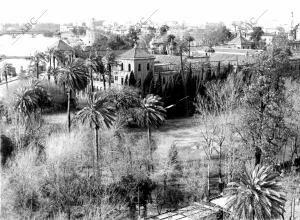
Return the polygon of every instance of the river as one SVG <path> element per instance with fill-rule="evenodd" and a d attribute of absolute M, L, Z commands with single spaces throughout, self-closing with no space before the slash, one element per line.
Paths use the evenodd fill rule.
<path fill-rule="evenodd" d="M 9 35 L 6 35 L 0 36 L 0 55 L 11 56 L 29 56 L 33 55 L 37 51 L 44 51 L 58 40 L 58 38 L 54 37 L 53 38 L 45 37 L 42 35 L 38 35 L 34 37 L 33 38 L 31 34 L 23 34 L 25 35 L 20 35 L 15 38 Z M 21 66 L 25 69 L 26 69 L 30 62 L 29 60 L 19 59 L 8 59 L 0 62 L 0 68 L 6 61 L 6 63 L 10 63 L 16 68 L 16 72 L 19 73 L 21 68 Z"/>

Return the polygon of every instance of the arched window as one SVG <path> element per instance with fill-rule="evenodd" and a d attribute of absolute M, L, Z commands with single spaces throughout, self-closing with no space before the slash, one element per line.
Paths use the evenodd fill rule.
<path fill-rule="evenodd" d="M 147 64 L 147 70 L 151 69 L 150 68 L 150 64 L 148 62 Z"/>
<path fill-rule="evenodd" d="M 138 64 L 138 71 L 141 71 L 141 64 Z"/>
<path fill-rule="evenodd" d="M 128 71 L 131 71 L 131 64 L 128 64 Z"/>
<path fill-rule="evenodd" d="M 123 63 L 121 63 L 121 71 L 123 71 L 124 65 L 123 67 Z"/>

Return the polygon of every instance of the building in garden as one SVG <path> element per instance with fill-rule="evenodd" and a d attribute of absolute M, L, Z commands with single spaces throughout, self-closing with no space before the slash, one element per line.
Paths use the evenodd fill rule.
<path fill-rule="evenodd" d="M 116 64 L 117 64 L 112 70 L 112 74 L 113 80 L 115 85 L 124 85 L 125 83 L 126 77 L 129 78 L 131 72 L 132 73 L 134 74 L 136 80 L 142 79 L 140 80 L 143 81 L 150 72 L 154 73 L 154 63 L 155 57 L 146 50 L 148 49 L 136 47 L 135 45 L 135 47 L 121 54 L 116 57 Z"/>
<path fill-rule="evenodd" d="M 243 37 L 241 33 L 239 33 L 235 38 L 227 43 L 227 46 L 231 48 L 242 49 L 251 49 L 252 47 L 252 42 Z"/>

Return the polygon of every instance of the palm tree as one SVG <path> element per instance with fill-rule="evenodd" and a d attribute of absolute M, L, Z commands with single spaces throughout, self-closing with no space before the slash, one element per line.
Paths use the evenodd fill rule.
<path fill-rule="evenodd" d="M 6 63 L 5 62 L 1 70 L 2 74 L 2 76 L 3 74 L 5 79 L 6 85 L 7 91 L 8 89 L 8 74 L 10 66 L 10 64 Z"/>
<path fill-rule="evenodd" d="M 34 68 L 36 72 L 36 76 L 38 80 L 39 77 L 39 66 L 41 62 L 45 62 L 46 60 L 46 55 L 44 53 L 40 52 L 36 52 L 32 58 L 31 57 L 33 64 L 34 62 Z"/>
<path fill-rule="evenodd" d="M 105 66 L 102 61 L 102 57 L 97 55 L 93 59 L 93 65 L 94 63 L 93 67 L 94 73 L 95 71 L 98 75 L 102 76 L 103 81 L 103 85 L 105 91 L 106 90 L 106 86 L 105 73 L 106 69 L 105 71 Z"/>
<path fill-rule="evenodd" d="M 92 58 L 90 54 L 89 58 L 86 59 L 85 62 L 86 67 L 88 68 L 90 81 L 91 85 L 89 86 L 91 87 L 90 90 L 92 92 L 94 92 L 93 76 L 93 69 L 94 63 Z"/>
<path fill-rule="evenodd" d="M 187 35 L 186 40 L 188 43 L 189 51 L 188 55 L 190 58 L 190 49 L 191 45 L 190 45 L 193 40 L 194 42 L 194 37 L 190 36 L 188 36 Z"/>
<path fill-rule="evenodd" d="M 88 82 L 87 69 L 84 63 L 81 59 L 74 59 L 69 63 L 65 66 L 61 67 L 58 68 L 57 77 L 58 75 L 58 82 L 61 84 L 65 85 L 67 89 L 68 101 L 67 109 L 68 119 L 68 130 L 70 133 L 71 126 L 70 107 L 71 93 L 72 91 L 81 90 L 85 88 L 86 88 Z"/>
<path fill-rule="evenodd" d="M 106 97 L 102 96 L 98 93 L 92 93 L 89 98 L 88 105 L 78 112 L 77 113 L 75 117 L 76 120 L 80 120 L 83 124 L 86 123 L 92 128 L 95 130 L 95 152 L 97 164 L 98 167 L 99 161 L 99 129 L 104 127 L 108 127 L 108 128 L 113 124 L 115 115 L 115 110 L 111 104 L 109 99 Z"/>
<path fill-rule="evenodd" d="M 105 73 L 105 67 L 102 61 L 102 57 L 100 56 L 90 56 L 86 61 L 86 65 L 89 69 L 90 73 L 91 83 L 92 90 L 90 91 L 94 92 L 93 87 L 93 83 L 92 72 L 94 72 L 99 76 L 101 75 L 103 80 L 103 84 L 104 90 L 106 90 Z"/>
<path fill-rule="evenodd" d="M 150 94 L 148 94 L 144 99 L 140 100 L 139 106 L 138 107 L 133 109 L 132 113 L 132 117 L 136 122 L 139 126 L 148 128 L 147 129 L 147 141 L 149 150 L 150 158 L 151 162 L 153 160 L 151 142 L 151 127 L 159 127 L 164 122 L 166 114 L 166 110 L 163 106 L 163 104 L 160 97 L 156 95 Z M 149 169 L 150 171 L 150 167 L 149 165 Z"/>
<path fill-rule="evenodd" d="M 286 202 L 285 195 L 282 188 L 280 183 L 279 174 L 272 171 L 272 166 L 264 166 L 256 165 L 254 169 L 251 171 L 245 168 L 244 173 L 240 177 L 240 182 L 233 182 L 228 184 L 229 198 L 227 205 L 228 208 L 232 210 L 233 217 L 239 219 L 249 219 L 254 220 L 275 219 L 283 216 L 285 203 Z"/>
<path fill-rule="evenodd" d="M 108 74 L 109 88 L 111 88 L 111 70 L 112 66 L 115 62 L 115 56 L 112 52 L 108 52 L 105 56 L 104 59 L 105 57 L 105 62 L 107 66 L 106 71 L 107 69 Z"/>
<path fill-rule="evenodd" d="M 48 78 L 49 82 L 50 81 L 50 77 L 52 73 L 53 70 L 52 65 L 52 59 L 54 51 L 53 49 L 49 49 L 45 52 L 47 61 L 49 64 L 49 68 L 47 72 Z"/>
<path fill-rule="evenodd" d="M 43 87 L 39 85 L 39 82 L 37 81 L 32 80 L 29 84 L 18 90 L 15 94 L 14 106 L 14 110 L 18 113 L 18 122 L 19 120 L 19 116 L 21 116 L 23 122 L 31 122 L 31 117 L 32 113 L 36 113 L 37 110 L 40 109 L 40 114 L 42 113 L 42 109 L 51 106 L 51 100 L 49 95 Z"/>

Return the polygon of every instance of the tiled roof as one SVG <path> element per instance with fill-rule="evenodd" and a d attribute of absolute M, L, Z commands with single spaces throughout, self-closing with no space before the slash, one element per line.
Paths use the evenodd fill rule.
<path fill-rule="evenodd" d="M 48 48 L 61 51 L 69 51 L 73 50 L 73 48 L 65 42 L 64 41 L 60 39 L 61 40 L 59 40 L 53 44 L 53 45 Z"/>
<path fill-rule="evenodd" d="M 174 64 L 179 65 L 180 63 L 180 56 L 168 55 L 156 55 L 155 53 L 155 62 L 167 64 Z"/>
<path fill-rule="evenodd" d="M 121 54 L 116 58 L 120 59 L 154 59 L 155 57 L 146 50 L 148 49 L 135 47 Z"/>

